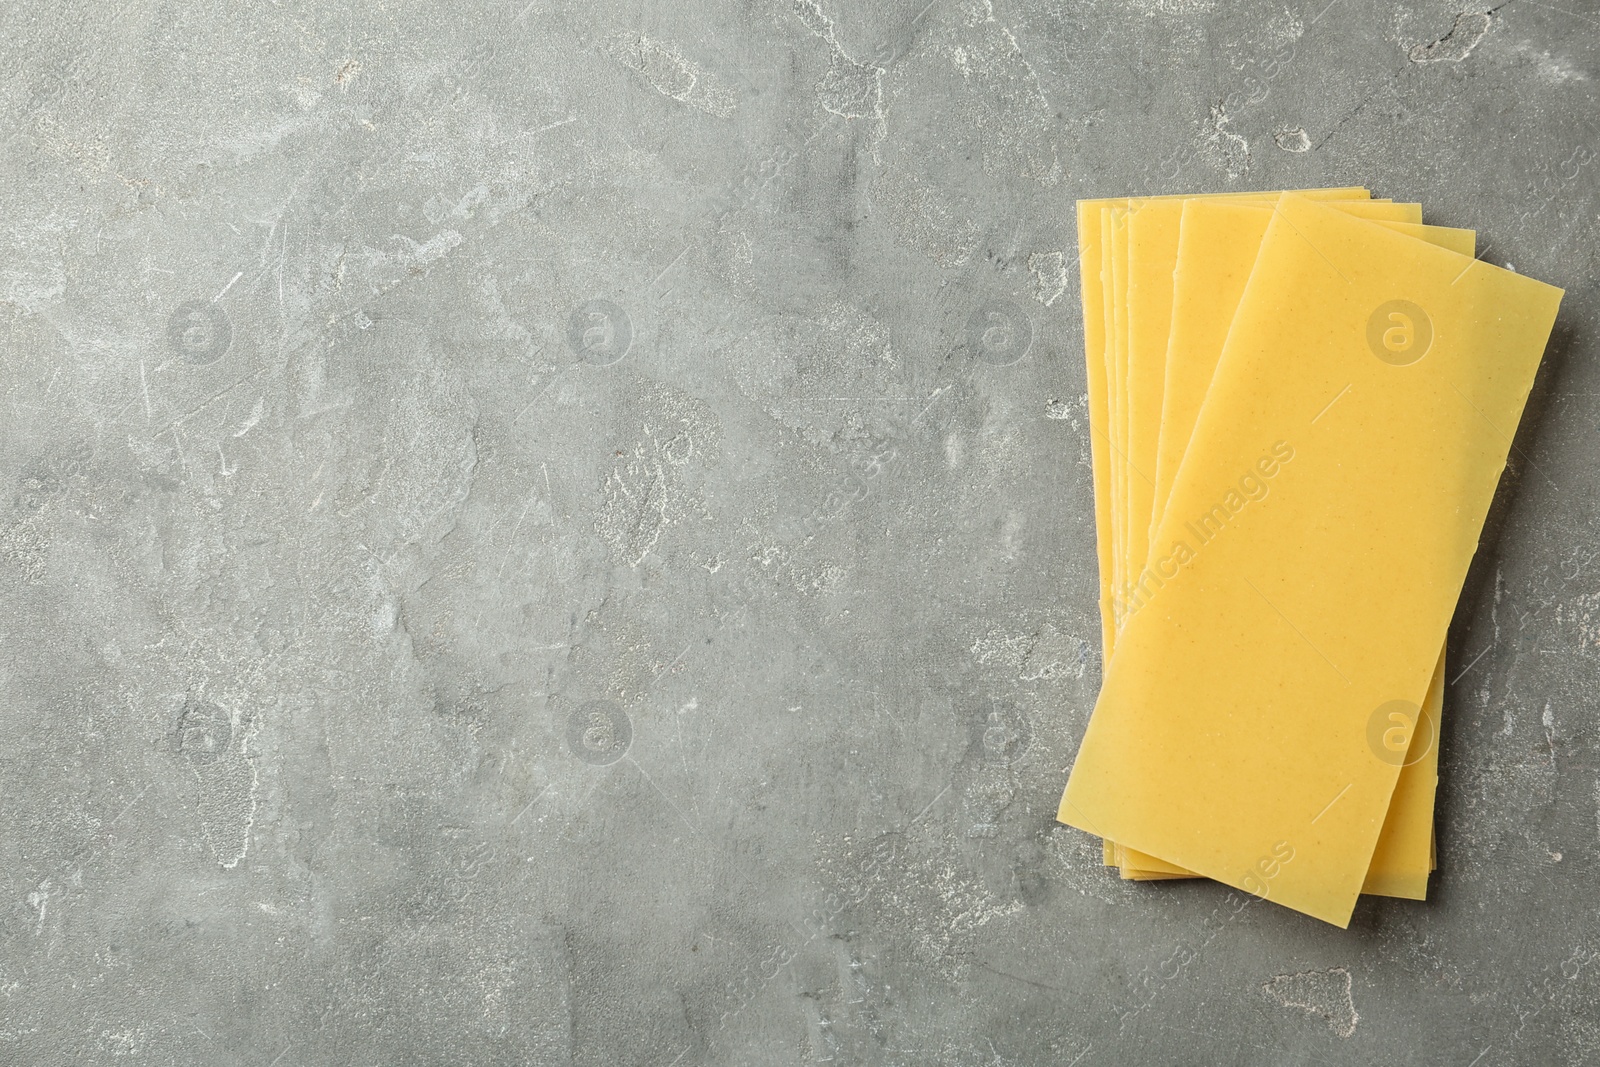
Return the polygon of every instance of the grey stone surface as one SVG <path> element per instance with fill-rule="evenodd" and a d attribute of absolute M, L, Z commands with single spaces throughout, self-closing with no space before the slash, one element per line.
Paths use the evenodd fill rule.
<path fill-rule="evenodd" d="M 181 1065 L 706 1064 L 1588 1063 L 1600 1056 L 1600 728 L 1600 542 L 1596 538 L 1600 11 L 1591 0 L 1459 8 L 1454 3 L 981 0 L 477 4 L 474 3 L 9 4 L 0 16 L 0 471 L 0 1063 Z M 1424 203 L 1431 221 L 1478 228 L 1489 256 L 1570 291 L 1453 632 L 1433 900 L 1363 901 L 1348 932 L 1202 884 L 1125 885 L 1101 869 L 1096 843 L 1051 818 L 1099 681 L 1092 518 L 1072 204 L 1079 196 L 1341 184 Z"/>

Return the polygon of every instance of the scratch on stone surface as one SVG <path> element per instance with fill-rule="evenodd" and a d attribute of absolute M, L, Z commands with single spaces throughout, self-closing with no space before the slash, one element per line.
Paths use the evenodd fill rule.
<path fill-rule="evenodd" d="M 115 826 L 149 790 L 150 786 L 146 785 L 133 799 L 128 802 L 110 822 L 109 826 Z"/>
<path fill-rule="evenodd" d="M 1408 51 L 1408 57 L 1412 63 L 1460 62 L 1468 57 L 1489 30 L 1492 20 L 1492 14 L 1480 12 L 1463 12 L 1458 14 L 1450 32 L 1428 44 L 1417 44 Z"/>
<path fill-rule="evenodd" d="M 1037 988 L 1063 994 L 1070 994 L 1070 991 L 1063 987 L 1039 981 L 996 968 L 979 960 L 976 965 L 982 969 L 994 974 Z"/>
<path fill-rule="evenodd" d="M 656 673 L 654 679 L 651 683 L 650 688 L 654 688 L 657 684 L 671 672 L 693 646 L 692 642 L 691 644 L 685 646 L 683 650 L 670 662 Z"/>
<path fill-rule="evenodd" d="M 523 508 L 514 524 L 508 540 L 507 548 L 497 572 L 497 581 L 504 578 L 505 571 L 513 555 L 517 545 L 516 539 L 522 525 L 537 496 L 536 490 L 529 493 Z"/>
<path fill-rule="evenodd" d="M 715 75 L 687 59 L 678 50 L 638 32 L 627 31 L 610 36 L 605 43 L 605 50 L 613 59 L 642 78 L 660 94 L 688 105 L 707 114 L 722 118 L 730 117 L 736 109 L 736 100 L 732 92 L 722 86 Z"/>
<path fill-rule="evenodd" d="M 551 787 L 548 783 L 544 788 L 524 805 L 512 819 L 510 823 L 514 824 L 540 799 L 549 792 Z"/>
<path fill-rule="evenodd" d="M 1454 685 L 1472 669 L 1493 647 L 1492 643 L 1491 645 L 1487 646 L 1464 667 L 1454 678 L 1450 680 L 1450 685 Z"/>
<path fill-rule="evenodd" d="M 243 275 L 243 271 L 239 271 L 233 277 L 212 299 L 213 303 L 219 302 Z"/>
<path fill-rule="evenodd" d="M 264 395 L 257 398 L 257 400 L 250 414 L 240 429 L 231 435 L 236 438 L 243 437 L 260 422 L 264 412 Z"/>
<path fill-rule="evenodd" d="M 934 405 L 938 398 L 953 387 L 949 385 L 944 385 L 934 390 L 930 395 L 926 404 L 912 421 L 915 422 L 920 421 Z"/>
<path fill-rule="evenodd" d="M 949 791 L 951 786 L 947 784 L 928 804 L 923 807 L 911 821 L 911 825 L 914 825 L 922 819 Z"/>
<path fill-rule="evenodd" d="M 529 136 L 536 136 L 545 132 L 570 124 L 576 120 L 576 116 L 569 116 L 565 118 L 548 124 L 530 132 Z"/>
<path fill-rule="evenodd" d="M 1356 1030 L 1360 1017 L 1353 1003 L 1351 975 L 1348 968 L 1342 967 L 1275 976 L 1260 987 L 1263 993 L 1283 1007 L 1296 1008 L 1324 1019 L 1331 1030 L 1341 1038 L 1349 1038 Z"/>
<path fill-rule="evenodd" d="M 692 834 L 699 835 L 698 829 L 678 805 L 655 781 L 642 766 L 630 755 L 625 755 L 624 759 L 635 767 L 645 780 L 672 809 Z"/>

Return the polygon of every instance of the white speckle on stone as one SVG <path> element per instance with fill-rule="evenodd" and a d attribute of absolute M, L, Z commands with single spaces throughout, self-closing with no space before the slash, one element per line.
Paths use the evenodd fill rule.
<path fill-rule="evenodd" d="M 1186 15 L 1211 13 L 1215 7 L 1214 0 L 1133 0 L 1130 7 L 1147 15 Z"/>
<path fill-rule="evenodd" d="M 1309 151 L 1311 147 L 1311 141 L 1306 131 L 1300 127 L 1292 127 L 1280 131 L 1274 134 L 1274 142 L 1279 148 L 1292 153 L 1303 153 Z"/>
<path fill-rule="evenodd" d="M 402 234 L 396 234 L 393 239 L 405 242 L 408 248 L 396 254 L 393 258 L 398 264 L 408 268 L 420 268 L 431 264 L 441 259 L 462 243 L 463 237 L 458 231 L 446 228 L 425 242 L 420 243 Z"/>
<path fill-rule="evenodd" d="M 1239 179 L 1250 167 L 1250 145 L 1244 137 L 1230 129 L 1231 117 L 1221 104 L 1211 105 L 1208 122 L 1202 138 L 1203 146 L 1212 162 L 1225 171 L 1230 179 Z"/>
<path fill-rule="evenodd" d="M 659 93 L 715 117 L 728 117 L 736 110 L 736 102 L 732 93 L 721 85 L 714 75 L 687 59 L 676 49 L 636 32 L 623 32 L 609 37 L 605 45 L 606 53 L 619 63 L 637 74 Z"/>
<path fill-rule="evenodd" d="M 1539 77 L 1550 84 L 1563 84 L 1569 82 L 1590 80 L 1588 74 L 1565 57 L 1555 55 L 1548 51 L 1536 50 L 1530 42 L 1521 42 L 1515 46 L 1514 52 L 1527 57 L 1532 62 Z"/>
<path fill-rule="evenodd" d="M 1065 292 L 1068 282 L 1066 254 L 1060 251 L 1030 253 L 1028 259 L 1028 266 L 1035 279 L 1036 285 L 1035 299 L 1049 308 Z"/>
<path fill-rule="evenodd" d="M 1351 974 L 1345 966 L 1328 969 L 1276 976 L 1261 986 L 1263 993 L 1283 1007 L 1296 1008 L 1324 1019 L 1331 1030 L 1341 1038 L 1349 1038 L 1356 1030 L 1360 1017 L 1353 1003 Z"/>
<path fill-rule="evenodd" d="M 874 63 L 861 63 L 848 55 L 839 41 L 833 20 L 823 11 L 818 0 L 795 0 L 794 11 L 813 33 L 830 47 L 829 68 L 816 87 L 818 102 L 825 111 L 848 120 L 871 118 L 873 122 L 870 144 L 875 162 L 882 162 L 877 149 L 887 134 L 883 95 L 884 68 Z"/>

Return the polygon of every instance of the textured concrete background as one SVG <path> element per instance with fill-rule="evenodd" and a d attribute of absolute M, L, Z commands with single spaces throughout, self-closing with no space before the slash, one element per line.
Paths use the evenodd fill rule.
<path fill-rule="evenodd" d="M 0 20 L 0 386 L 4 392 L 0 533 L 0 1061 L 7 1064 L 344 1065 L 1374 1063 L 1582 1063 L 1600 1059 L 1600 727 L 1600 542 L 1597 538 L 1600 5 L 1512 0 L 1493 10 L 1361 0 L 1241 7 L 1209 0 L 886 0 L 323 4 L 9 4 Z M 1124 885 L 1101 868 L 1097 844 L 1051 818 L 1099 681 L 1091 502 L 1072 204 L 1083 195 L 1350 184 L 1425 204 L 1431 221 L 1478 228 L 1489 257 L 1570 290 L 1452 636 L 1434 900 L 1363 902 L 1348 932 L 1202 884 Z"/>

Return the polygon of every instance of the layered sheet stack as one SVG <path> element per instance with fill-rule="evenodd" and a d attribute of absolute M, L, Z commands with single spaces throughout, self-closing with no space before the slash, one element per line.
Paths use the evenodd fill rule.
<path fill-rule="evenodd" d="M 1079 202 L 1078 222 L 1103 624 L 1104 682 L 1058 811 L 1059 820 L 1104 838 L 1106 862 L 1134 880 L 1205 876 L 1345 927 L 1360 893 L 1423 899 L 1435 861 L 1433 819 L 1446 630 L 1560 301 L 1561 290 L 1474 259 L 1474 232 L 1422 224 L 1420 206 L 1372 199 L 1364 188 Z"/>

